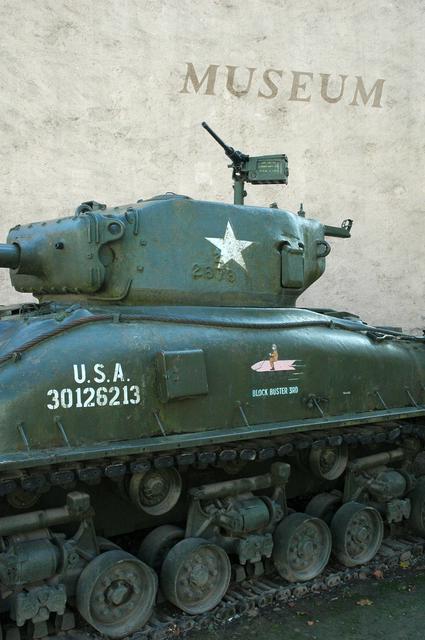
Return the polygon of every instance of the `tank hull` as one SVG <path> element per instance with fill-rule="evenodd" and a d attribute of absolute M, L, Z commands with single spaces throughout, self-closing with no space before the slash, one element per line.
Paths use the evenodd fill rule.
<path fill-rule="evenodd" d="M 21 322 L 17 317 L 3 319 L 0 378 L 1 469 L 5 470 L 51 462 L 81 460 L 120 454 L 129 455 L 270 436 L 295 431 L 374 422 L 424 415 L 425 351 L 422 344 L 391 339 L 377 341 L 363 332 L 342 328 L 333 317 L 302 309 L 240 309 L 176 308 L 148 308 L 124 314 L 78 308 L 70 313 L 39 316 Z"/>

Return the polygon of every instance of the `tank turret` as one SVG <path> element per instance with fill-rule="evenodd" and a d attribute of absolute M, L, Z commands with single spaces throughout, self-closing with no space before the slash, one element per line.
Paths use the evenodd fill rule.
<path fill-rule="evenodd" d="M 150 304 L 178 304 L 223 306 L 293 306 L 298 296 L 323 273 L 329 246 L 325 239 L 331 230 L 318 222 L 280 209 L 240 206 L 192 200 L 186 197 L 168 194 L 130 206 L 84 212 L 76 216 L 14 227 L 10 232 L 7 244 L 0 247 L 0 266 L 11 269 L 12 285 L 19 291 L 32 293 L 40 299 L 93 297 L 100 301 L 119 301 L 127 305 Z M 336 231 L 348 235 L 346 228 Z"/>
<path fill-rule="evenodd" d="M 299 295 L 323 273 L 330 248 L 325 239 L 326 235 L 350 236 L 351 221 L 346 221 L 341 228 L 328 227 L 315 220 L 305 218 L 303 208 L 296 214 L 279 209 L 274 205 L 267 207 L 244 206 L 245 184 L 287 184 L 287 156 L 249 156 L 228 146 L 204 123 L 205 127 L 223 147 L 232 161 L 235 204 L 200 201 L 170 193 L 130 205 L 110 208 L 93 201 L 81 204 L 72 217 L 17 226 L 10 231 L 7 244 L 0 248 L 0 266 L 10 268 L 12 284 L 19 291 L 31 293 L 42 300 L 94 299 L 100 303 L 117 302 L 128 305 L 153 304 L 272 307 L 294 306 Z"/>

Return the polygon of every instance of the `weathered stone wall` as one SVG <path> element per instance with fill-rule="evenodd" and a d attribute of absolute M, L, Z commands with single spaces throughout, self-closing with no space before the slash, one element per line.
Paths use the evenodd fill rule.
<path fill-rule="evenodd" d="M 334 240 L 326 276 L 303 297 L 304 305 L 349 308 L 372 322 L 401 324 L 409 330 L 425 326 L 424 286 L 425 282 L 424 233 L 425 86 L 423 79 L 425 6 L 422 0 L 268 0 L 44 0 L 1 0 L 0 83 L 0 184 L 1 238 L 14 223 L 70 214 L 78 203 L 92 198 L 113 205 L 169 190 L 209 199 L 231 199 L 230 176 L 223 153 L 199 126 L 204 118 L 231 144 L 250 153 L 287 153 L 290 161 L 290 182 L 288 188 L 250 188 L 248 202 L 269 203 L 276 200 L 282 206 L 296 211 L 301 200 L 308 214 L 334 225 L 349 217 L 355 220 L 352 240 Z M 20 298 L 9 286 L 7 273 L 1 272 L 1 303 L 14 302 Z"/>

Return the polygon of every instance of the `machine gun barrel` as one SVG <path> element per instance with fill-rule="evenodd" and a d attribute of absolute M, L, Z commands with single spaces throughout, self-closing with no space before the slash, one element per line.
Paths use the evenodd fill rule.
<path fill-rule="evenodd" d="M 223 140 L 210 128 L 206 121 L 202 122 L 202 126 L 216 141 L 224 150 L 227 156 L 231 159 L 234 164 L 239 164 L 245 162 L 249 160 L 249 156 L 225 144 Z"/>
<path fill-rule="evenodd" d="M 13 244 L 0 244 L 0 268 L 4 268 L 15 269 L 19 266 L 20 258 L 20 249 L 17 245 Z"/>

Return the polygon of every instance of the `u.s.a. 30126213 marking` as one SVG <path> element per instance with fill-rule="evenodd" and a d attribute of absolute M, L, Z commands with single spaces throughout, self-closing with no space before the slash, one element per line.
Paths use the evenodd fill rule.
<path fill-rule="evenodd" d="M 76 408 L 109 407 L 125 405 L 136 405 L 141 403 L 140 389 L 138 385 L 125 385 L 121 386 L 101 387 L 78 387 L 74 389 L 69 388 L 57 389 L 51 389 L 47 391 L 47 396 L 49 400 L 46 407 L 50 410 L 56 410 L 60 407 L 64 409 Z"/>
<path fill-rule="evenodd" d="M 141 403 L 141 395 L 139 386 L 131 383 L 131 379 L 124 374 L 123 367 L 119 362 L 107 364 L 99 363 L 89 366 L 84 363 L 73 365 L 73 373 L 74 383 L 80 385 L 75 388 L 70 386 L 57 389 L 53 388 L 47 391 L 47 408 L 51 410 L 76 408 L 81 409 L 97 407 L 112 407 L 130 405 L 137 405 Z"/>

